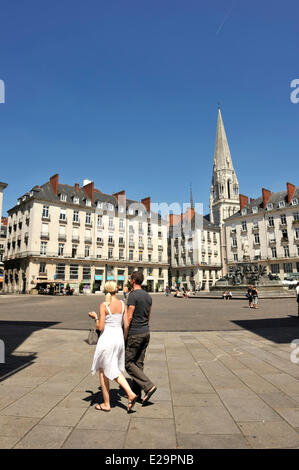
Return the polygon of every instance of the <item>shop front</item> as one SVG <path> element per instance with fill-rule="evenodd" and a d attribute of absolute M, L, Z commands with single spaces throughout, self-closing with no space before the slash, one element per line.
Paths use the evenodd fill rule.
<path fill-rule="evenodd" d="M 118 270 L 117 278 L 117 282 L 119 289 L 119 290 L 123 290 L 124 286 L 125 278 L 125 272 L 126 271 L 118 269 L 120 270 Z"/>

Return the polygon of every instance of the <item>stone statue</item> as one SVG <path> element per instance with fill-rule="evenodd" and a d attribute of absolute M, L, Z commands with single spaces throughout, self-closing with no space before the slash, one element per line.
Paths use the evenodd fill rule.
<path fill-rule="evenodd" d="M 242 249 L 244 253 L 243 258 L 245 259 L 249 259 L 249 246 L 248 239 L 246 238 L 244 238 L 242 242 Z"/>

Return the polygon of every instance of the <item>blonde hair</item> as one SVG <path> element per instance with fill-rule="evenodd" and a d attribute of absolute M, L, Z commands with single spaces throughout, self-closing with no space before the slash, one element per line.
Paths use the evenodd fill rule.
<path fill-rule="evenodd" d="M 105 297 L 105 302 L 109 305 L 111 302 L 112 295 L 115 295 L 118 291 L 117 285 L 116 281 L 110 281 L 106 282 L 104 287 Z"/>

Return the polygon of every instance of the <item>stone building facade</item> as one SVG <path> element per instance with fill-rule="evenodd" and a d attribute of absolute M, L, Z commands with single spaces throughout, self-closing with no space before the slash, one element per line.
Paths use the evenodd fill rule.
<path fill-rule="evenodd" d="M 170 280 L 171 286 L 184 287 L 191 290 L 209 289 L 216 281 L 220 277 L 221 271 L 221 259 L 220 228 L 215 225 L 210 223 L 208 218 L 198 215 L 192 207 L 186 211 L 186 213 L 180 216 L 170 215 L 169 247 L 171 271 L 171 276 Z"/>
<path fill-rule="evenodd" d="M 86 180 L 81 188 L 77 182 L 74 186 L 59 183 L 59 176 L 54 174 L 45 185 L 35 187 L 19 199 L 17 205 L 8 211 L 8 227 L 4 287 L 6 292 L 28 292 L 40 285 L 53 285 L 59 290 L 68 285 L 76 291 L 82 290 L 87 293 L 93 291 L 102 291 L 105 280 L 115 279 L 121 287 L 128 279 L 130 273 L 137 269 L 143 271 L 146 283 L 151 291 L 164 289 L 168 280 L 167 222 L 151 211 L 151 198 L 145 198 L 140 202 L 126 199 L 125 190 L 109 196 L 94 188 L 94 183 Z"/>
<path fill-rule="evenodd" d="M 299 272 L 299 187 L 287 182 L 286 191 L 272 193 L 263 187 L 261 197 L 248 201 L 248 197 L 240 194 L 240 210 L 225 221 L 225 231 L 228 248 L 227 252 L 228 256 L 227 260 L 228 266 L 243 262 L 257 264 L 266 267 L 267 273 L 278 274 L 282 280 L 286 277 Z"/>

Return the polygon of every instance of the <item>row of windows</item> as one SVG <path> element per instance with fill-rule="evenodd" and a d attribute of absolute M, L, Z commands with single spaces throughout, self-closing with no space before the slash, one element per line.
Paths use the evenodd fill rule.
<path fill-rule="evenodd" d="M 147 212 L 140 209 L 137 209 L 130 207 L 126 210 L 129 215 L 133 215 L 141 217 L 145 214 L 147 214 L 150 218 L 150 212 L 148 215 Z M 110 203 L 97 202 L 97 209 L 111 211 L 112 211 L 116 208 Z M 49 208 L 48 204 L 43 206 L 43 211 L 42 216 L 45 217 L 49 217 Z M 124 206 L 120 205 L 118 207 L 118 213 L 125 213 L 125 209 Z M 66 195 L 61 195 L 60 200 L 66 203 L 67 199 Z M 79 204 L 79 200 L 78 196 L 73 198 L 73 203 L 75 204 Z M 86 206 L 91 207 L 91 200 L 87 199 L 86 202 Z M 159 220 L 161 218 L 160 213 L 158 216 Z"/>
<path fill-rule="evenodd" d="M 59 242 L 58 247 L 58 253 L 57 251 L 58 256 L 65 256 L 65 245 Z M 41 242 L 40 251 L 40 255 L 47 255 L 47 242 Z M 84 254 L 85 257 L 90 257 L 91 249 L 89 245 L 85 245 Z M 71 257 L 74 258 L 78 255 L 77 245 L 73 245 L 72 250 Z M 119 248 L 118 255 L 118 259 L 125 259 L 124 250 Z M 114 248 L 108 248 L 108 258 L 114 258 Z M 144 261 L 144 255 L 143 251 L 138 251 L 138 257 L 139 261 Z M 101 260 L 102 257 L 102 249 L 98 247 L 96 257 Z M 129 260 L 132 261 L 134 260 L 134 251 L 129 249 Z M 148 253 L 147 258 L 150 263 L 152 260 L 152 255 Z M 161 252 L 158 256 L 158 262 L 162 262 L 162 255 Z"/>
<path fill-rule="evenodd" d="M 70 280 L 77 280 L 79 277 L 79 264 L 69 264 L 69 276 Z M 56 278 L 61 279 L 65 279 L 66 265 L 62 263 L 56 264 Z M 82 268 L 82 273 L 83 279 L 91 279 L 91 265 L 84 265 Z M 41 274 L 47 272 L 46 268 L 47 266 L 45 262 L 41 262 L 39 266 L 39 273 Z M 143 271 L 145 275 L 152 276 L 154 272 L 152 268 L 138 268 Z M 103 269 L 95 268 L 95 275 L 104 275 Z M 107 273 L 108 276 L 114 276 L 113 268 L 108 268 Z M 163 269 L 159 267 L 158 275 L 159 273 L 159 277 L 163 277 Z M 118 275 L 125 275 L 125 270 L 118 270 Z M 129 274 L 133 271 L 129 267 Z"/>
<path fill-rule="evenodd" d="M 287 219 L 285 214 L 281 214 L 283 215 L 280 215 L 280 221 L 281 225 L 287 225 Z M 275 226 L 274 221 L 274 217 L 270 216 L 272 217 L 268 217 L 268 225 L 269 227 L 273 227 Z M 294 214 L 293 212 L 293 222 L 299 222 L 299 212 L 295 212 Z M 241 221 L 242 231 L 247 231 L 247 222 L 245 221 Z M 257 228 L 259 227 L 258 220 L 253 220 L 252 222 L 253 228 Z M 232 223 L 231 228 L 232 232 L 236 232 L 236 225 Z"/>
<path fill-rule="evenodd" d="M 286 207 L 286 205 L 285 201 L 280 201 L 278 205 L 279 208 L 281 209 Z M 294 198 L 291 203 L 293 206 L 298 205 L 298 199 L 296 198 Z M 273 210 L 273 202 L 272 204 L 271 202 L 267 204 L 267 210 Z M 248 213 L 248 209 L 247 208 L 243 208 L 241 211 L 242 216 L 243 215 L 245 215 Z M 252 207 L 252 213 L 258 213 L 258 208 L 259 207 L 256 206 Z"/>
<path fill-rule="evenodd" d="M 288 258 L 286 257 L 290 257 L 290 249 L 288 245 L 284 246 L 283 247 L 283 257 Z M 275 247 L 271 247 L 271 250 L 272 258 L 278 258 L 277 248 Z M 261 259 L 261 254 L 260 250 L 256 250 L 254 257 L 254 259 Z M 233 255 L 233 260 L 235 261 L 239 261 L 237 252 L 236 254 L 235 252 Z M 299 256 L 299 246 L 297 246 L 297 253 L 295 256 Z M 293 257 L 294 255 L 294 254 L 292 255 Z"/>

